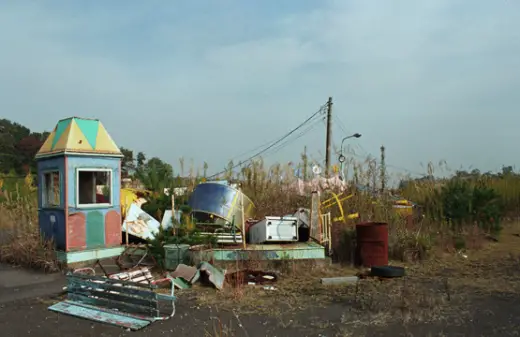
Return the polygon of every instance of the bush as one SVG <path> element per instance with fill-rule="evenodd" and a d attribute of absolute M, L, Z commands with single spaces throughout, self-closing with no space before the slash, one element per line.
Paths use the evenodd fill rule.
<path fill-rule="evenodd" d="M 472 202 L 472 213 L 473 219 L 481 229 L 493 234 L 498 234 L 502 228 L 501 224 L 502 212 L 503 208 L 501 198 L 495 190 L 483 184 L 479 184 L 473 189 Z"/>

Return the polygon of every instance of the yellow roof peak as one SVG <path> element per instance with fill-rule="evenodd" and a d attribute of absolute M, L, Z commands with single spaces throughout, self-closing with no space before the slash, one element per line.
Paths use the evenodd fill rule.
<path fill-rule="evenodd" d="M 107 156 L 122 156 L 121 152 L 100 121 L 96 119 L 91 119 L 76 117 L 71 117 L 60 120 L 57 124 L 46 140 L 35 157 L 41 157 L 62 154 L 104 155 Z"/>

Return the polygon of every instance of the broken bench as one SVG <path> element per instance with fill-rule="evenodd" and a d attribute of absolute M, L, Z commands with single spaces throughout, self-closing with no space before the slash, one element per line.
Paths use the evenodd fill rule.
<path fill-rule="evenodd" d="M 81 274 L 67 273 L 67 300 L 52 305 L 49 310 L 65 314 L 135 330 L 141 329 L 155 321 L 167 319 L 173 316 L 175 312 L 175 301 L 173 281 L 169 278 L 171 289 L 169 294 L 157 293 L 158 287 L 155 283 L 149 284 L 111 279 L 103 277 Z"/>

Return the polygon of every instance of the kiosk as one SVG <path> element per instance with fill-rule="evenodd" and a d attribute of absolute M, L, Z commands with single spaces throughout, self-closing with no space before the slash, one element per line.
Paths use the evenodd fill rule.
<path fill-rule="evenodd" d="M 120 255 L 123 250 L 122 246 L 120 193 L 121 177 L 121 159 L 123 155 L 102 124 L 99 120 L 72 117 L 59 121 L 36 155 L 38 176 L 38 192 L 39 224 L 42 237 L 53 242 L 57 253 L 58 260 L 67 264 L 96 260 Z"/>

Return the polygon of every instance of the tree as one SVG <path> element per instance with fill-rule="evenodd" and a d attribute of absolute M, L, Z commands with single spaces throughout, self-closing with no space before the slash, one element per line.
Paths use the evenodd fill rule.
<path fill-rule="evenodd" d="M 21 165 L 30 169 L 30 171 L 35 172 L 36 170 L 36 161 L 33 159 L 43 144 L 42 135 L 40 134 L 32 134 L 26 137 L 25 137 L 16 144 L 15 147 L 18 152 L 18 160 Z"/>
<path fill-rule="evenodd" d="M 136 160 L 137 162 L 137 167 L 135 168 L 140 169 L 144 167 L 146 161 L 146 157 L 144 153 L 142 152 L 138 152 Z"/>
<path fill-rule="evenodd" d="M 123 147 L 120 148 L 120 149 L 123 155 L 122 161 L 121 164 L 121 168 L 122 178 L 126 178 L 130 176 L 134 173 L 135 169 L 135 165 L 133 151 Z"/>
<path fill-rule="evenodd" d="M 30 135 L 30 130 L 27 128 L 19 124 L 6 119 L 0 119 L 0 172 L 6 173 L 14 170 L 16 173 L 23 174 L 23 170 L 24 162 L 26 162 L 25 154 L 21 155 L 16 147 L 19 142 Z"/>
<path fill-rule="evenodd" d="M 174 178 L 173 173 L 173 169 L 171 165 L 163 161 L 157 157 L 153 157 L 144 164 L 139 168 L 137 168 L 136 173 L 137 177 L 145 187 L 147 189 L 156 192 L 160 193 L 164 191 L 164 188 L 168 188 L 172 186 Z"/>

